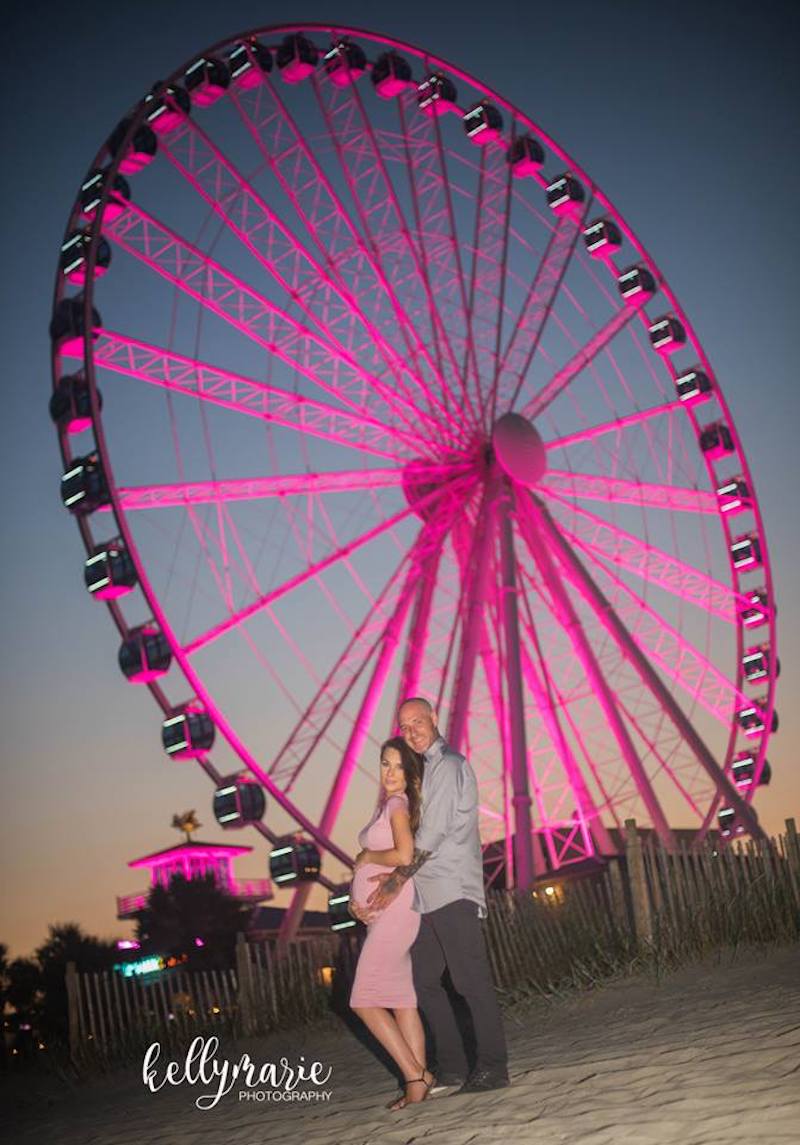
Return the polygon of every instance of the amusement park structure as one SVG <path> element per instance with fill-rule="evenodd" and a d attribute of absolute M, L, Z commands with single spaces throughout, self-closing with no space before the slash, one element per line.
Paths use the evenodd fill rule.
<path fill-rule="evenodd" d="M 191 58 L 124 115 L 93 159 L 72 206 L 59 261 L 51 326 L 54 418 L 64 463 L 61 493 L 86 546 L 85 587 L 107 606 L 120 634 L 119 666 L 127 680 L 147 686 L 162 712 L 161 745 L 172 760 L 193 760 L 215 784 L 214 814 L 225 829 L 250 825 L 270 841 L 272 883 L 295 888 L 282 936 L 294 934 L 313 883 L 337 889 L 326 862 L 350 868 L 355 832 L 375 798 L 377 747 L 393 730 L 398 700 L 413 694 L 431 698 L 449 743 L 468 754 L 480 781 L 482 843 L 501 852 L 504 881 L 527 888 L 542 873 L 615 851 L 612 834 L 632 815 L 671 847 L 674 826 L 761 836 L 752 798 L 770 776 L 765 749 L 777 726 L 775 605 L 764 527 L 751 474 L 720 381 L 663 274 L 610 200 L 538 123 L 484 84 L 420 49 L 366 31 L 290 24 L 237 36 Z"/>

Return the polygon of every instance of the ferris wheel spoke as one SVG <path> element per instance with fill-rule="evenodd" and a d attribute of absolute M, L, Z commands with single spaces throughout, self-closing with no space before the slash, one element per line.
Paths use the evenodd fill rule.
<path fill-rule="evenodd" d="M 419 439 L 364 413 L 356 414 L 257 380 L 110 330 L 98 328 L 92 350 L 94 365 L 108 370 L 295 431 L 317 437 L 352 450 L 398 461 L 420 450 Z"/>
<path fill-rule="evenodd" d="M 654 773 L 654 778 L 663 773 L 673 785 L 685 802 L 687 806 L 698 819 L 702 819 L 703 814 L 699 806 L 678 774 L 676 768 L 671 766 L 656 743 L 622 699 L 620 699 L 620 706 L 623 712 L 648 750 L 659 763 L 659 769 Z"/>
<path fill-rule="evenodd" d="M 290 790 L 349 696 L 352 689 L 392 623 L 392 619 L 400 610 L 404 615 L 407 608 L 404 595 L 407 591 L 412 593 L 433 578 L 449 524 L 458 510 L 456 502 L 452 501 L 441 508 L 439 516 L 425 523 L 409 551 L 399 563 L 368 613 L 298 721 L 286 742 L 276 755 L 269 769 L 275 780 Z"/>
<path fill-rule="evenodd" d="M 317 473 L 275 474 L 263 477 L 197 482 L 183 482 L 149 486 L 119 487 L 120 506 L 126 511 L 193 505 L 207 503 L 220 504 L 233 501 L 261 500 L 266 498 L 354 492 L 402 486 L 405 470 L 401 469 L 366 469 Z M 427 478 L 452 477 L 454 470 L 449 467 L 434 466 L 418 471 Z"/>
<path fill-rule="evenodd" d="M 569 729 L 570 734 L 578 746 L 596 787 L 603 800 L 601 808 L 597 808 L 590 796 L 588 805 L 594 807 L 596 816 L 596 836 L 604 853 L 604 848 L 608 843 L 607 830 L 601 818 L 602 810 L 611 814 L 618 829 L 623 827 L 616 812 L 613 799 L 608 790 L 592 753 L 588 748 L 585 737 L 571 711 L 568 701 L 553 678 L 543 666 L 542 672 L 552 696 L 552 704 L 555 711 L 560 712 Z M 532 612 L 527 593 L 522 598 L 525 605 L 524 629 L 529 642 L 536 649 L 542 665 L 542 658 L 538 648 L 538 638 L 533 622 Z M 527 659 L 531 659 L 527 646 L 523 644 Z M 582 773 L 576 758 L 576 766 L 582 778 Z M 612 843 L 612 851 L 616 851 Z M 593 833 L 595 828 L 593 820 Z"/>
<path fill-rule="evenodd" d="M 299 715 L 298 721 L 284 744 L 279 750 L 269 766 L 269 774 L 288 792 L 302 773 L 304 767 L 320 743 L 326 740 L 338 751 L 338 746 L 331 743 L 329 735 L 330 726 L 343 707 L 373 655 L 380 637 L 397 602 L 403 563 L 400 562 L 362 622 L 354 632 L 334 666 L 319 686 L 313 698 Z"/>
<path fill-rule="evenodd" d="M 443 533 L 441 542 L 430 555 L 424 574 L 419 577 L 410 621 L 406 652 L 400 675 L 395 711 L 399 710 L 400 705 L 404 699 L 418 693 L 423 661 L 427 644 L 433 601 L 442 554 Z"/>
<path fill-rule="evenodd" d="M 646 423 L 651 419 L 670 415 L 679 409 L 683 409 L 683 405 L 678 399 L 618 417 L 611 421 L 588 427 L 546 442 L 547 451 L 563 449 L 592 440 L 607 434 L 637 427 Z"/>
<path fill-rule="evenodd" d="M 344 752 L 328 794 L 319 823 L 320 830 L 329 837 L 332 833 L 359 759 L 367 740 L 369 730 L 374 720 L 384 687 L 396 655 L 401 632 L 414 592 L 417 580 L 422 570 L 419 560 L 411 559 L 400 596 L 377 645 L 376 661 L 350 732 Z M 293 933 L 297 915 L 302 915 L 309 888 L 299 888 L 281 925 L 284 932 Z M 435 531 L 441 537 L 441 528 Z"/>
<path fill-rule="evenodd" d="M 555 617 L 570 641 L 592 687 L 625 762 L 651 818 L 653 826 L 665 846 L 672 850 L 674 842 L 671 830 L 627 727 L 622 718 L 615 697 L 603 672 L 573 603 L 566 590 L 550 552 L 552 541 L 542 524 L 544 513 L 531 498 L 519 498 L 517 522 L 530 554 L 551 597 Z"/>
<path fill-rule="evenodd" d="M 614 586 L 618 593 L 615 606 L 622 623 L 630 616 L 628 630 L 639 649 L 688 695 L 691 700 L 697 702 L 726 728 L 730 727 L 738 707 L 746 705 L 747 697 L 684 637 L 679 631 L 592 553 L 582 550 L 594 569 L 600 571 Z M 624 608 L 619 598 L 619 593 L 628 601 Z"/>
<path fill-rule="evenodd" d="M 420 512 L 436 501 L 446 491 L 450 493 L 460 490 L 469 479 L 460 477 L 444 488 L 440 487 L 421 497 L 413 504 L 393 515 L 364 533 L 308 567 L 211 628 L 183 647 L 186 655 L 192 655 L 255 615 L 267 605 L 286 595 L 323 571 L 386 532 L 413 513 Z"/>
<path fill-rule="evenodd" d="M 522 628 L 537 655 L 535 661 L 525 641 L 521 642 L 522 662 L 525 679 L 534 701 L 536 710 L 544 723 L 551 746 L 557 757 L 576 804 L 579 823 L 587 851 L 587 857 L 594 853 L 596 845 L 603 854 L 613 854 L 616 850 L 587 785 L 580 766 L 562 726 L 559 710 L 563 711 L 563 703 L 556 699 L 554 682 L 547 672 L 529 601 L 522 585 L 520 595 L 523 606 Z"/>
<path fill-rule="evenodd" d="M 505 412 L 513 408 L 539 345 L 576 244 L 589 203 L 580 214 L 570 214 L 560 217 L 553 231 L 528 289 L 526 297 L 497 366 L 493 389 L 493 409 L 500 403 Z"/>
<path fill-rule="evenodd" d="M 226 505 L 221 508 L 225 519 L 225 527 L 229 529 L 239 553 L 239 558 L 243 572 L 243 582 L 251 592 L 261 595 L 261 589 L 255 567 L 251 560 L 232 515 Z M 280 619 L 274 609 L 268 607 L 265 611 L 287 648 L 297 659 L 310 680 L 318 681 L 317 670 L 312 658 L 304 651 L 287 627 Z M 242 633 L 254 654 L 268 669 L 272 677 L 286 696 L 288 690 L 279 675 L 259 650 L 247 631 L 243 628 Z"/>
<path fill-rule="evenodd" d="M 549 499 L 551 504 L 561 504 L 569 509 L 572 523 L 568 525 L 560 519 L 558 526 L 562 534 L 583 551 L 593 553 L 680 598 L 731 623 L 735 622 L 737 606 L 744 607 L 744 598 L 728 585 L 689 565 L 654 545 L 646 542 L 552 492 Z"/>
<path fill-rule="evenodd" d="M 187 118 L 179 129 L 169 135 L 162 148 L 176 169 L 222 219 L 226 225 L 302 311 L 326 336 L 330 336 L 358 361 L 371 360 L 377 348 L 395 379 L 395 383 L 412 405 L 416 398 L 413 392 L 415 383 L 403 361 L 385 342 L 376 325 L 368 319 L 353 296 L 345 294 L 320 261 L 315 258 L 194 120 Z"/>
<path fill-rule="evenodd" d="M 487 142 L 481 149 L 468 308 L 471 350 L 475 360 L 478 408 L 488 409 L 490 425 L 496 405 L 494 381 L 500 368 L 500 352 L 506 279 L 505 272 L 512 183 L 511 165 L 506 161 L 506 144 Z M 481 382 L 486 379 L 486 393 L 482 392 Z M 465 359 L 463 372 L 467 374 L 467 363 Z"/>
<path fill-rule="evenodd" d="M 251 340 L 258 344 L 358 413 L 362 413 L 375 393 L 382 399 L 387 409 L 422 437 L 434 431 L 434 425 L 425 423 L 418 409 L 410 407 L 376 376 L 366 373 L 352 356 L 316 334 L 142 209 L 130 205 L 119 216 L 105 225 L 104 233 L 123 249 Z M 435 427 L 436 434 L 446 432 L 446 427 Z"/>
<path fill-rule="evenodd" d="M 437 118 L 419 113 L 415 91 L 401 95 L 397 104 L 409 189 L 426 282 L 438 309 L 446 341 L 443 347 L 437 326 L 433 330 L 439 362 L 446 353 L 448 368 L 460 378 L 465 378 L 458 361 L 468 362 L 475 371 L 474 354 L 470 352 L 466 281 L 457 231 L 450 184 L 447 173 L 446 160 Z"/>
<path fill-rule="evenodd" d="M 647 299 L 643 298 L 625 305 L 619 309 L 565 365 L 557 371 L 541 390 L 525 405 L 521 412 L 526 417 L 532 420 L 540 416 L 544 411 L 582 371 L 589 367 L 599 353 L 624 329 L 629 325 L 632 319 L 641 309 Z"/>
<path fill-rule="evenodd" d="M 442 347 L 450 366 L 450 374 L 440 374 L 445 402 L 432 395 L 446 421 L 458 409 L 477 425 L 477 416 L 469 401 L 432 292 L 397 195 L 356 86 L 337 88 L 330 82 L 314 77 L 317 97 L 335 147 L 341 171 L 349 187 L 357 213 L 375 254 L 384 264 L 391 287 L 400 299 L 409 291 L 409 300 L 418 321 L 425 324 L 424 344 Z"/>
<path fill-rule="evenodd" d="M 249 91 L 232 94 L 231 98 L 252 138 L 322 255 L 332 274 L 352 298 L 357 299 L 361 312 L 372 315 L 371 324 L 380 327 L 380 335 L 403 360 L 409 360 L 420 384 L 427 388 L 442 384 L 439 370 L 389 283 L 379 258 L 354 225 L 340 198 L 271 81 L 265 76 L 263 82 Z"/>
<path fill-rule="evenodd" d="M 330 834 L 334 827 L 357 762 L 364 746 L 396 654 L 402 628 L 406 618 L 420 571 L 419 561 L 411 560 L 399 598 L 378 643 L 376 661 L 352 728 L 342 760 L 329 793 L 320 823 L 326 834 Z"/>
<path fill-rule="evenodd" d="M 612 503 L 626 503 L 638 505 L 644 508 L 712 515 L 718 513 L 718 501 L 712 492 L 702 490 L 669 485 L 661 485 L 626 480 L 620 478 L 552 469 L 548 469 L 542 478 L 540 490 L 545 496 L 551 493 L 559 495 L 562 501 L 568 497 Z"/>
<path fill-rule="evenodd" d="M 613 608 L 563 535 L 555 525 L 546 507 L 531 496 L 529 502 L 529 516 L 537 519 L 544 541 L 551 547 L 570 582 L 592 609 L 596 617 L 614 640 L 622 654 L 635 670 L 644 684 L 659 702 L 700 764 L 709 776 L 719 792 L 725 796 L 730 807 L 736 810 L 742 822 L 754 837 L 761 838 L 764 834 L 752 808 L 743 798 L 726 773 L 721 769 L 700 735 L 663 683 L 650 662 L 637 646 L 630 633 L 620 620 Z"/>
<path fill-rule="evenodd" d="M 242 583 L 252 592 L 260 593 L 257 574 L 239 535 L 236 525 L 226 506 L 220 506 L 222 521 L 218 522 L 219 535 L 190 507 L 189 513 L 199 546 L 205 557 L 220 594 L 228 608 L 232 608 L 233 595 L 229 574 L 224 579 L 209 549 L 209 542 L 216 548 L 220 556 L 226 575 L 232 567 L 239 575 Z M 315 666 L 299 646 L 273 609 L 268 606 L 265 611 L 284 643 L 301 664 L 311 680 L 316 678 Z M 253 655 L 263 666 L 288 703 L 297 705 L 282 679 L 261 651 L 246 629 L 242 629 L 241 634 Z M 224 540 L 225 530 L 230 532 L 238 552 L 238 561 L 233 555 L 229 555 Z"/>

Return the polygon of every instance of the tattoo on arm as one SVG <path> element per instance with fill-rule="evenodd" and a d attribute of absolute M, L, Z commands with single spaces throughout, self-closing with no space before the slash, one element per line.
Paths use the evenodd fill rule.
<path fill-rule="evenodd" d="M 396 867 L 390 878 L 393 882 L 397 878 L 398 885 L 414 875 L 417 871 L 430 856 L 432 852 L 415 848 L 412 861 L 408 864 Z"/>

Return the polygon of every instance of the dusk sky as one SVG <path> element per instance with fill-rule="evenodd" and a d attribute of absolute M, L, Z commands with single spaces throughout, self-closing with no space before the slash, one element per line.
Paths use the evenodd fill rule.
<path fill-rule="evenodd" d="M 195 808 L 203 825 L 199 838 L 223 840 L 210 809 L 211 783 L 193 764 L 166 760 L 158 741 L 158 712 L 146 689 L 129 686 L 117 667 L 118 635 L 104 606 L 89 598 L 82 581 L 84 551 L 75 523 L 59 501 L 59 443 L 46 409 L 51 389 L 48 328 L 59 246 L 77 188 L 95 152 L 120 118 L 153 83 L 221 38 L 283 20 L 334 21 L 399 38 L 437 54 L 491 86 L 534 119 L 590 173 L 653 255 L 690 318 L 721 383 L 753 475 L 770 548 L 778 609 L 780 729 L 768 748 L 773 777 L 754 802 L 766 831 L 777 834 L 788 815 L 800 819 L 799 615 L 796 571 L 800 558 L 797 501 L 800 418 L 794 336 L 797 329 L 797 204 L 800 199 L 798 5 L 707 0 L 656 5 L 636 0 L 575 0 L 558 6 L 536 2 L 368 4 L 351 0 L 278 7 L 251 2 L 85 3 L 75 6 L 28 0 L 5 17 L 6 45 L 3 68 L 3 221 L 6 268 L 3 308 L 6 403 L 1 425 L 5 502 L 2 574 L 2 856 L 5 872 L 0 900 L 0 938 L 16 957 L 27 955 L 44 940 L 49 923 L 75 921 L 100 937 L 125 936 L 132 928 L 115 920 L 115 896 L 145 888 L 127 862 L 179 840 L 169 825 L 174 812 Z M 235 868 L 241 877 L 268 875 L 265 842 L 246 830 L 224 840 L 255 847 Z M 363 803 L 349 810 L 353 834 L 369 815 Z"/>

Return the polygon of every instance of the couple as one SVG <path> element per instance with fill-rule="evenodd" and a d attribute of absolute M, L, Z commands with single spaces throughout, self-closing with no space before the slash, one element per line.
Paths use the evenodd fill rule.
<path fill-rule="evenodd" d="M 475 774 L 464 756 L 450 749 L 438 730 L 436 712 L 426 700 L 416 697 L 405 700 L 397 711 L 400 736 L 385 741 L 380 754 L 380 790 L 374 815 L 360 833 L 349 911 L 368 926 L 368 935 L 361 950 L 349 1004 L 396 1062 L 405 1080 L 404 1092 L 387 1107 L 396 1111 L 448 1086 L 459 1086 L 459 1093 L 480 1092 L 509 1085 L 505 1039 L 480 921 L 486 914 L 478 820 L 478 792 Z M 469 1075 L 463 1042 L 442 978 L 446 967 L 453 986 L 469 1006 L 475 1035 L 476 1063 Z M 420 1005 L 435 1044 L 436 1074 L 426 1066 L 425 1034 L 416 1004 Z"/>

